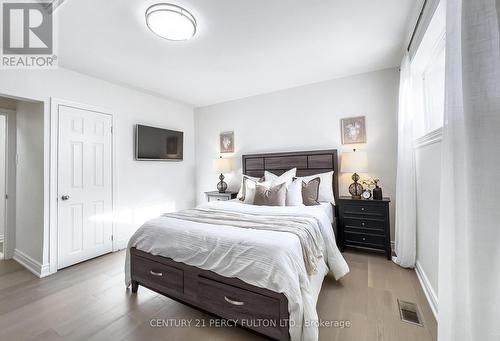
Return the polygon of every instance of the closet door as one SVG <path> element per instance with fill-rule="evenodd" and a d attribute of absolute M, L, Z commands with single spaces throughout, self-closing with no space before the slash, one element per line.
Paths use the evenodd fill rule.
<path fill-rule="evenodd" d="M 112 222 L 109 218 L 112 210 L 112 117 L 106 114 L 60 105 L 58 112 L 59 129 L 58 142 L 58 268 L 62 268 L 112 251 Z"/>

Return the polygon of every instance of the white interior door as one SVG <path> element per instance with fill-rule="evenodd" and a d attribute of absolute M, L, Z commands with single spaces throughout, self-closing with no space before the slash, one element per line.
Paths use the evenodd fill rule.
<path fill-rule="evenodd" d="M 58 268 L 62 268 L 112 251 L 112 223 L 110 218 L 112 207 L 112 116 L 105 114 L 63 105 L 59 105 L 58 115 L 59 127 L 58 156 Z"/>

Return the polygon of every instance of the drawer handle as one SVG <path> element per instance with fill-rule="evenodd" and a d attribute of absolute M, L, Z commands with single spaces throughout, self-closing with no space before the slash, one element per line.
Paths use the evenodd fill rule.
<path fill-rule="evenodd" d="M 224 296 L 225 301 L 233 305 L 239 306 L 243 306 L 244 304 L 244 302 L 232 300 L 230 299 L 226 296 Z"/>
<path fill-rule="evenodd" d="M 150 270 L 150 274 L 157 277 L 162 277 L 163 275 L 164 274 L 160 272 L 156 272 L 152 270 Z"/>
<path fill-rule="evenodd" d="M 365 241 L 367 239 L 364 237 L 362 237 L 362 240 Z"/>
<path fill-rule="evenodd" d="M 365 226 L 365 223 L 363 222 L 360 224 L 363 226 Z"/>
<path fill-rule="evenodd" d="M 366 209 L 363 207 L 360 209 L 363 211 Z"/>

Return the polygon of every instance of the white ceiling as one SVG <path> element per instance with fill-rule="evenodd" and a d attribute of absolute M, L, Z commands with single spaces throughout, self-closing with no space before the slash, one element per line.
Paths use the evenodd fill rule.
<path fill-rule="evenodd" d="M 198 31 L 193 39 L 183 42 L 172 42 L 156 37 L 145 25 L 144 12 L 149 5 L 162 1 L 140 0 L 67 0 L 57 10 L 58 19 L 59 65 L 64 67 L 107 80 L 143 89 L 196 106 L 202 106 L 325 80 L 399 65 L 409 28 L 416 22 L 418 1 L 412 0 L 179 0 L 168 0 L 191 10 L 198 22 Z"/>

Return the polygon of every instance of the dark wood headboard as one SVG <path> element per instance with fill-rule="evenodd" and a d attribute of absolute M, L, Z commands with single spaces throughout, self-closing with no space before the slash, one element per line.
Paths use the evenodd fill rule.
<path fill-rule="evenodd" d="M 293 168 L 297 168 L 297 176 L 306 176 L 330 171 L 334 170 L 333 177 L 333 185 L 334 197 L 337 202 L 339 194 L 338 177 L 338 154 L 336 149 L 331 150 L 306 151 L 298 152 L 269 153 L 259 154 L 248 154 L 242 156 L 242 162 L 243 174 L 256 177 L 262 177 L 266 170 L 275 174 L 280 175 L 286 171 Z"/>

